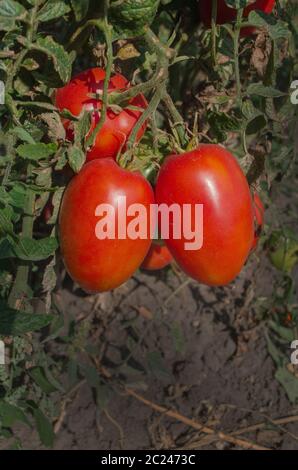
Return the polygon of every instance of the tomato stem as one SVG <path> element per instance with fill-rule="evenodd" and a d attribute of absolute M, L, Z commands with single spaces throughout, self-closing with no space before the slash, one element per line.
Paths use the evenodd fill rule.
<path fill-rule="evenodd" d="M 174 127 L 176 128 L 179 138 L 179 143 L 183 148 L 188 142 L 188 140 L 186 136 L 186 133 L 183 119 L 176 107 L 170 95 L 166 92 L 163 97 L 163 101 L 170 113 L 174 121 Z"/>
<path fill-rule="evenodd" d="M 39 5 L 37 1 L 31 11 L 30 20 L 28 24 L 26 35 L 26 48 L 21 51 L 15 63 L 11 74 L 9 77 L 7 84 L 7 91 L 12 93 L 14 79 L 25 57 L 29 51 L 37 29 L 38 22 L 36 22 L 36 17 Z M 26 262 L 22 262 L 18 267 L 15 280 L 8 299 L 8 302 L 11 307 L 19 309 L 21 305 L 20 299 L 24 293 L 26 293 L 28 286 L 28 278 L 30 271 L 30 265 Z M 27 190 L 27 200 L 25 206 L 25 214 L 22 223 L 22 236 L 25 237 L 32 238 L 33 234 L 34 214 L 35 194 L 29 187 Z M 30 162 L 27 167 L 27 179 L 32 177 L 33 166 Z M 15 105 L 11 109 L 13 115 L 16 110 Z"/>
<path fill-rule="evenodd" d="M 108 107 L 108 89 L 112 71 L 113 61 L 114 57 L 113 56 L 112 33 L 112 26 L 108 22 L 108 12 L 109 0 L 105 0 L 104 16 L 104 20 L 98 20 L 95 25 L 103 32 L 105 37 L 107 48 L 107 63 L 105 73 L 105 77 L 103 87 L 102 99 L 101 101 L 102 103 L 100 113 L 100 118 L 98 123 L 91 134 L 88 138 L 86 142 L 86 147 L 93 147 L 96 136 L 100 131 L 105 121 Z"/>
<path fill-rule="evenodd" d="M 155 113 L 161 101 L 163 101 L 167 107 L 177 127 L 177 131 L 179 136 L 180 144 L 184 146 L 187 142 L 185 129 L 183 123 L 183 119 L 174 104 L 170 96 L 167 92 L 166 86 L 168 78 L 168 71 L 170 62 L 175 56 L 176 52 L 166 45 L 162 44 L 157 36 L 148 27 L 145 38 L 150 48 L 155 51 L 157 58 L 157 66 L 156 71 L 153 77 L 145 83 L 141 85 L 137 85 L 120 94 L 118 93 L 120 100 L 130 98 L 138 93 L 146 91 L 148 89 L 155 89 L 153 96 L 147 108 L 142 114 L 133 129 L 127 143 L 128 151 L 120 160 L 125 165 L 127 161 L 131 161 L 131 153 L 137 137 L 138 133 L 148 118 Z M 115 93 L 113 101 L 115 102 Z"/>
<path fill-rule="evenodd" d="M 128 152 L 128 157 L 130 156 L 129 162 L 132 160 L 130 155 L 137 138 L 138 133 L 149 117 L 154 114 L 158 106 L 165 91 L 165 82 L 155 92 L 148 106 L 141 115 L 133 129 L 129 138 L 127 142 Z"/>
<path fill-rule="evenodd" d="M 237 93 L 237 101 L 239 105 L 240 106 L 241 106 L 242 100 L 242 96 L 241 83 L 240 76 L 239 55 L 239 42 L 240 36 L 241 26 L 243 15 L 243 8 L 242 8 L 238 10 L 237 11 L 237 16 L 234 33 L 233 37 L 234 47 L 234 64 L 235 74 Z"/>
<path fill-rule="evenodd" d="M 211 30 L 212 40 L 212 58 L 214 65 L 216 65 L 217 47 L 217 0 L 212 0 L 212 17 L 211 26 L 212 32 Z"/>
<path fill-rule="evenodd" d="M 18 267 L 15 280 L 9 296 L 8 303 L 10 307 L 18 309 L 21 307 L 20 302 L 21 297 L 26 293 L 27 289 L 28 278 L 30 270 L 30 266 L 27 262 L 23 262 Z M 25 214 L 23 218 L 22 225 L 22 236 L 28 238 L 32 238 L 33 234 L 34 215 L 35 195 L 34 191 L 28 188 L 27 191 L 27 198 L 25 206 Z M 31 178 L 33 168 L 32 164 L 29 164 L 27 170 L 27 179 Z"/>

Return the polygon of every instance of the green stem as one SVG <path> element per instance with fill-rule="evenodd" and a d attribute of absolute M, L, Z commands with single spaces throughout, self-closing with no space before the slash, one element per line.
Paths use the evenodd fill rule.
<path fill-rule="evenodd" d="M 18 72 L 21 65 L 25 57 L 30 50 L 32 41 L 37 29 L 38 23 L 36 20 L 36 16 L 40 2 L 36 2 L 36 5 L 30 11 L 30 19 L 27 25 L 26 39 L 27 39 L 25 48 L 19 53 L 14 64 L 12 71 L 8 78 L 6 85 L 6 89 L 8 93 L 12 91 L 13 87 L 13 82 L 15 77 Z"/>
<path fill-rule="evenodd" d="M 183 124 L 183 120 L 181 116 L 167 92 L 166 86 L 168 78 L 168 69 L 171 61 L 175 56 L 175 51 L 167 46 L 162 44 L 157 36 L 149 29 L 148 29 L 145 36 L 146 41 L 150 49 L 156 52 L 157 60 L 157 68 L 155 74 L 149 81 L 144 84 L 135 86 L 123 94 L 122 97 L 126 93 L 126 98 L 133 96 L 135 96 L 135 92 L 139 93 L 147 90 L 148 89 L 156 89 L 147 109 L 142 114 L 134 127 L 127 144 L 128 150 L 128 155 L 130 155 L 136 140 L 139 131 L 149 117 L 154 114 L 157 109 L 160 102 L 164 100 L 175 122 L 178 123 L 179 132 L 179 136 L 183 144 L 186 143 L 186 134 Z M 124 162 L 126 161 L 126 157 L 124 154 Z"/>
<path fill-rule="evenodd" d="M 239 42 L 240 36 L 241 26 L 243 15 L 243 9 L 239 9 L 238 11 L 237 9 L 237 17 L 236 21 L 234 34 L 233 38 L 234 44 L 234 61 L 235 77 L 236 81 L 237 97 L 237 101 L 240 106 L 241 106 L 242 100 L 242 96 L 241 83 L 240 76 L 239 55 Z"/>
<path fill-rule="evenodd" d="M 19 302 L 27 290 L 27 284 L 29 273 L 29 264 L 24 262 L 19 265 L 13 287 L 10 293 L 8 301 L 9 305 L 13 308 L 20 308 Z M 22 225 L 22 236 L 25 237 L 32 238 L 33 234 L 34 214 L 35 194 L 32 190 L 28 189 L 27 192 L 27 198 L 24 210 L 25 216 L 24 214 Z M 27 171 L 27 179 L 30 179 L 32 175 L 32 164 L 29 164 Z"/>
<path fill-rule="evenodd" d="M 107 63 L 105 72 L 105 76 L 103 88 L 102 98 L 101 103 L 100 118 L 98 123 L 89 137 L 86 142 L 87 148 L 93 146 L 96 136 L 101 129 L 105 121 L 108 107 L 108 92 L 110 79 L 111 77 L 113 61 L 112 31 L 112 26 L 109 25 L 108 20 L 108 13 L 109 1 L 107 0 L 105 2 L 104 17 L 104 21 L 97 21 L 96 26 L 104 32 L 107 48 Z"/>
<path fill-rule="evenodd" d="M 28 24 L 26 37 L 28 46 L 20 52 L 14 64 L 12 72 L 9 77 L 7 83 L 7 93 L 12 92 L 14 79 L 26 55 L 30 49 L 30 45 L 32 42 L 37 27 L 36 16 L 38 10 L 39 2 L 36 2 L 36 5 L 32 8 L 31 13 L 30 20 Z M 29 264 L 22 262 L 18 267 L 14 284 L 11 290 L 8 300 L 9 305 L 14 308 L 19 308 L 19 302 L 21 297 L 27 290 L 27 285 L 29 273 Z M 27 199 L 24 210 L 24 215 L 22 223 L 22 236 L 32 238 L 33 232 L 35 195 L 32 190 L 28 189 L 27 195 Z M 27 171 L 27 178 L 31 178 L 33 169 L 32 164 L 28 164 Z"/>
<path fill-rule="evenodd" d="M 109 94 L 109 104 L 120 104 L 133 98 L 141 93 L 145 93 L 151 90 L 157 85 L 158 81 L 162 80 L 164 76 L 164 70 L 158 67 L 156 72 L 153 77 L 146 82 L 138 84 L 121 93 L 117 92 L 113 92 Z"/>
<path fill-rule="evenodd" d="M 45 102 L 32 101 L 28 101 L 14 100 L 14 104 L 17 106 L 26 107 L 37 107 L 45 109 L 52 111 L 58 111 L 58 108 L 53 105 L 53 104 Z"/>
<path fill-rule="evenodd" d="M 15 62 L 14 63 L 11 74 L 8 77 L 6 84 L 6 93 L 12 92 L 14 79 L 19 70 L 20 67 L 23 61 L 29 50 L 27 47 L 24 49 L 19 53 L 17 58 Z"/>
<path fill-rule="evenodd" d="M 77 29 L 71 37 L 68 42 L 66 46 L 66 50 L 68 50 L 73 44 L 84 30 L 89 27 L 91 27 L 91 28 L 98 25 L 98 19 L 92 19 L 90 20 L 89 20 Z"/>
<path fill-rule="evenodd" d="M 9 133 L 7 137 L 7 141 L 6 150 L 7 148 L 6 154 L 8 155 L 15 156 L 14 148 L 15 144 L 15 140 L 13 136 Z M 5 169 L 5 170 L 1 184 L 4 187 L 8 184 L 11 171 L 13 164 L 13 159 L 11 156 L 12 160 L 10 161 L 9 161 Z"/>
<path fill-rule="evenodd" d="M 15 54 L 15 52 L 10 50 L 6 51 L 0 51 L 0 59 L 13 58 L 14 58 Z"/>
<path fill-rule="evenodd" d="M 187 143 L 187 138 L 183 119 L 176 107 L 170 95 L 166 92 L 164 95 L 163 100 L 172 117 L 174 126 L 176 128 L 179 138 L 181 146 L 184 147 Z"/>
<path fill-rule="evenodd" d="M 167 46 L 161 44 L 157 36 L 149 29 L 148 29 L 145 36 L 145 39 L 149 47 L 154 50 L 157 56 L 157 61 L 156 70 L 152 78 L 146 82 L 136 85 L 121 93 L 117 92 L 113 92 L 109 94 L 109 104 L 119 104 L 132 98 L 136 96 L 141 93 L 145 93 L 151 90 L 156 87 L 161 83 L 168 78 L 169 59 L 172 58 L 175 53 L 175 51 Z"/>
<path fill-rule="evenodd" d="M 138 133 L 147 120 L 156 110 L 166 90 L 165 83 L 163 83 L 155 92 L 148 106 L 141 115 L 133 129 L 129 138 L 127 142 L 127 146 L 130 150 L 134 145 L 136 141 Z"/>
<path fill-rule="evenodd" d="M 211 30 L 212 40 L 212 58 L 214 65 L 216 65 L 217 47 L 217 13 L 218 9 L 217 0 L 212 0 L 212 17 L 211 26 L 212 32 Z"/>
<path fill-rule="evenodd" d="M 151 127 L 153 138 L 153 148 L 155 155 L 158 151 L 158 129 L 156 119 L 156 113 L 153 113 L 152 117 L 151 115 Z"/>

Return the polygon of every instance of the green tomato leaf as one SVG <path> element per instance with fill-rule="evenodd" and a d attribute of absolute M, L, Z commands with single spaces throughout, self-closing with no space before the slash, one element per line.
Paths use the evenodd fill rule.
<path fill-rule="evenodd" d="M 247 89 L 247 94 L 250 95 L 254 95 L 263 97 L 268 98 L 275 98 L 280 97 L 288 95 L 287 94 L 270 86 L 265 86 L 261 83 L 254 83 L 250 85 L 249 85 Z"/>
<path fill-rule="evenodd" d="M 15 29 L 16 25 L 15 20 L 10 18 L 6 18 L 0 17 L 0 30 L 3 31 L 9 32 Z M 4 68 L 2 69 L 5 70 L 5 66 L 4 63 L 0 63 L 0 68 Z"/>
<path fill-rule="evenodd" d="M 3 238 L 1 239 L 0 240 L 0 260 L 2 259 L 6 259 L 14 256 L 14 251 L 13 253 L 12 245 L 9 239 L 7 238 Z M 1 232 L 0 230 L 0 234 L 1 236 Z"/>
<path fill-rule="evenodd" d="M 11 133 L 17 137 L 20 140 L 27 143 L 31 144 L 35 144 L 35 142 L 33 138 L 29 132 L 25 129 L 22 127 L 14 127 L 11 131 Z"/>
<path fill-rule="evenodd" d="M 287 273 L 291 273 L 294 267 L 298 262 L 298 242 L 289 238 L 285 237 L 281 237 L 275 246 L 273 245 L 270 252 L 269 256 L 270 260 L 274 266 L 278 269 Z"/>
<path fill-rule="evenodd" d="M 275 40 L 282 38 L 286 38 L 290 36 L 290 31 L 286 23 L 281 20 L 277 21 L 272 17 L 261 11 L 256 11 L 254 10 L 249 13 L 248 22 L 254 25 L 259 28 L 265 28 L 268 32 L 272 39 Z"/>
<path fill-rule="evenodd" d="M 68 149 L 68 158 L 69 164 L 72 169 L 75 173 L 78 173 L 81 169 L 85 162 L 86 157 L 85 154 L 82 149 L 74 145 Z"/>
<path fill-rule="evenodd" d="M 243 123 L 243 128 L 247 134 L 252 134 L 256 133 L 266 126 L 267 122 L 266 116 L 261 111 L 254 107 L 251 101 L 248 100 L 243 103 L 242 109 L 242 113 L 245 119 Z"/>
<path fill-rule="evenodd" d="M 159 4 L 159 0 L 115 0 L 110 3 L 109 14 L 109 21 L 113 26 L 115 35 L 115 39 L 121 37 L 125 38 L 138 36 L 144 34 L 146 27 L 152 23 L 156 15 Z"/>
<path fill-rule="evenodd" d="M 29 374 L 34 381 L 44 392 L 48 394 L 53 392 L 57 390 L 57 388 L 53 386 L 53 384 L 49 382 L 49 381 L 46 376 L 43 369 L 40 367 L 34 367 L 28 371 Z"/>
<path fill-rule="evenodd" d="M 27 193 L 27 189 L 25 185 L 19 183 L 15 183 L 13 187 L 9 193 L 10 200 L 10 204 L 14 207 L 19 208 L 24 208 L 25 200 L 26 202 Z"/>
<path fill-rule="evenodd" d="M 53 445 L 55 436 L 52 424 L 47 417 L 39 408 L 35 407 L 34 409 L 33 407 L 33 414 L 35 421 L 37 430 L 41 441 L 44 446 L 48 447 L 52 447 Z"/>
<path fill-rule="evenodd" d="M 210 126 L 218 141 L 221 142 L 225 141 L 227 137 L 227 132 L 236 132 L 241 130 L 241 122 L 235 117 L 222 112 L 210 111 L 207 114 L 207 118 Z"/>
<path fill-rule="evenodd" d="M 71 75 L 72 58 L 65 50 L 63 46 L 58 44 L 54 40 L 51 36 L 44 37 L 39 37 L 36 43 L 34 43 L 32 47 L 37 50 L 42 52 L 52 59 L 56 71 L 59 75 L 61 79 L 64 83 L 70 79 Z"/>
<path fill-rule="evenodd" d="M 289 343 L 290 343 L 295 340 L 295 335 L 293 329 L 289 328 L 287 328 L 271 320 L 268 323 L 269 327 L 283 339 Z"/>
<path fill-rule="evenodd" d="M 284 367 L 282 368 L 278 368 L 278 369 L 275 374 L 276 381 L 277 380 L 278 380 L 284 389 L 287 395 L 290 402 L 293 403 L 297 403 L 298 401 L 298 382 L 297 377 Z"/>
<path fill-rule="evenodd" d="M 26 15 L 26 11 L 24 7 L 19 3 L 13 0 L 0 0 L 0 17 L 15 19 L 21 19 L 25 17 Z"/>
<path fill-rule="evenodd" d="M 17 421 L 22 422 L 29 426 L 30 426 L 30 424 L 26 416 L 23 411 L 19 408 L 2 400 L 0 400 L 0 418 L 2 426 L 5 427 L 9 428 Z"/>
<path fill-rule="evenodd" d="M 279 230 L 274 231 L 268 241 L 269 255 L 270 260 L 274 266 L 278 269 L 287 273 L 291 273 L 294 267 L 298 262 L 298 241 L 295 235 L 292 231 L 288 229 L 283 231 Z"/>
<path fill-rule="evenodd" d="M 54 253 L 58 247 L 57 239 L 53 237 L 49 237 L 38 240 L 33 239 L 25 237 L 20 237 L 19 242 L 12 247 L 16 257 L 26 261 L 38 261 L 46 259 Z"/>
<path fill-rule="evenodd" d="M 74 11 L 75 17 L 77 22 L 81 21 L 87 14 L 89 7 L 89 0 L 71 0 L 71 4 Z"/>
<path fill-rule="evenodd" d="M 54 154 L 57 150 L 57 144 L 53 143 L 48 144 L 42 143 L 39 143 L 35 144 L 22 144 L 18 146 L 16 150 L 19 156 L 26 159 L 31 160 L 37 161 L 40 160 L 45 159 Z"/>
<path fill-rule="evenodd" d="M 70 11 L 70 7 L 63 2 L 64 1 L 56 0 L 48 0 L 48 2 L 42 7 L 37 16 L 37 19 L 42 22 L 46 22 L 54 19 L 62 17 Z"/>
<path fill-rule="evenodd" d="M 9 207 L 5 207 L 4 209 L 0 209 L 0 237 L 2 233 L 3 234 L 8 234 L 13 235 L 13 225 L 11 219 L 12 214 L 11 212 L 11 208 Z"/>
<path fill-rule="evenodd" d="M 3 300 L 0 300 L 0 335 L 9 336 L 18 336 L 30 332 L 39 330 L 44 327 L 48 325 L 53 319 L 53 315 L 33 314 L 27 313 L 10 308 Z"/>

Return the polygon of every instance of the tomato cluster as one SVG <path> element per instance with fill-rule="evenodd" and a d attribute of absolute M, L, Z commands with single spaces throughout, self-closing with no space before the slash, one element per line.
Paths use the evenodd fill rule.
<path fill-rule="evenodd" d="M 75 116 L 80 116 L 86 110 L 91 112 L 91 124 L 89 132 L 86 137 L 86 139 L 91 135 L 99 122 L 102 103 L 100 97 L 103 91 L 104 81 L 106 73 L 104 69 L 100 68 L 91 68 L 77 75 L 66 85 L 55 92 L 55 104 L 60 111 L 66 110 Z M 88 150 L 86 160 L 90 161 L 94 159 L 111 157 L 116 158 L 118 152 L 125 149 L 125 144 L 134 126 L 142 113 L 142 110 L 147 107 L 147 101 L 143 95 L 139 94 L 128 102 L 127 107 L 118 112 L 108 109 L 105 121 L 103 125 L 96 136 L 93 146 Z M 122 74 L 116 74 L 111 77 L 108 87 L 109 92 L 114 91 L 126 91 L 129 87 L 129 82 Z M 63 123 L 69 140 L 73 140 L 73 132 L 72 121 L 64 118 Z M 137 140 L 141 138 L 147 125 L 143 125 L 138 133 Z M 128 106 L 135 107 L 132 109 Z"/>
<path fill-rule="evenodd" d="M 239 274 L 251 251 L 256 247 L 263 222 L 264 209 L 257 193 L 252 197 L 246 178 L 234 156 L 223 147 L 213 144 L 202 144 L 192 151 L 168 156 L 161 166 L 154 188 L 141 172 L 121 168 L 115 159 L 138 118 L 140 111 L 134 112 L 124 109 L 117 115 L 108 112 L 103 126 L 96 137 L 94 146 L 89 153 L 87 161 L 79 173 L 72 178 L 64 194 L 59 215 L 60 241 L 62 254 L 67 271 L 76 282 L 88 292 L 101 292 L 115 288 L 131 277 L 138 268 L 149 270 L 163 269 L 174 259 L 184 272 L 199 282 L 215 286 L 228 284 Z M 79 75 L 62 89 L 58 90 L 55 97 L 59 109 L 67 109 L 76 115 L 80 114 L 84 106 L 91 104 L 90 110 L 92 115 L 100 109 L 101 103 L 88 93 L 96 93 L 101 86 L 104 75 L 102 69 L 92 69 Z M 168 234 L 162 242 L 152 241 L 153 235 L 150 219 L 152 206 L 179 209 L 181 216 L 178 220 L 180 236 L 175 235 L 173 219 L 169 209 L 167 222 Z M 127 232 L 121 234 L 119 230 L 121 219 L 120 203 L 124 198 L 126 207 L 132 208 L 124 221 L 127 231 L 131 224 L 140 225 L 135 216 L 140 205 L 145 209 L 145 236 L 129 237 Z M 186 215 L 191 233 L 201 232 L 203 243 L 191 249 L 186 248 L 190 239 L 183 227 L 185 220 L 184 209 L 187 205 L 189 211 Z M 98 236 L 97 227 L 106 215 L 106 229 L 114 229 L 113 236 Z M 111 88 L 125 88 L 129 86 L 124 77 L 118 75 L 111 79 Z M 203 208 L 203 225 L 198 227 L 196 220 L 196 211 L 199 206 Z M 145 106 L 146 100 L 140 96 L 133 100 Z M 125 140 L 117 140 L 117 133 L 120 128 Z M 63 123 L 68 131 L 71 124 L 67 121 Z M 163 222 L 157 219 L 160 228 Z M 104 208 L 103 212 L 97 208 Z"/>

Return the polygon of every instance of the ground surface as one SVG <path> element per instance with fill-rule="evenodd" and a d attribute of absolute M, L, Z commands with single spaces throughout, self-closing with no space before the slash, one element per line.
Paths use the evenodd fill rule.
<path fill-rule="evenodd" d="M 59 341 L 50 342 L 48 352 L 52 358 L 72 357 L 74 349 L 81 351 L 74 356 L 80 363 L 87 364 L 92 355 L 97 377 L 102 381 L 95 396 L 92 373 L 88 383 L 81 381 L 71 387 L 69 375 L 64 374 L 64 387 L 72 392 L 54 397 L 57 407 L 56 435 L 54 449 L 96 449 L 101 450 L 136 449 L 240 449 L 259 446 L 274 449 L 298 449 L 298 405 L 291 404 L 283 388 L 275 378 L 276 367 L 268 351 L 266 341 L 266 324 L 269 316 L 262 314 L 259 305 L 262 298 L 272 298 L 276 290 L 278 274 L 269 262 L 264 250 L 260 247 L 249 260 L 241 274 L 233 284 L 224 288 L 210 288 L 189 280 L 176 269 L 170 268 L 153 275 L 141 272 L 115 291 L 94 296 L 88 296 L 74 286 L 67 276 L 57 290 L 56 299 L 67 326 L 75 318 L 77 332 L 75 340 L 70 341 L 69 348 Z M 296 180 L 292 177 L 282 185 L 292 191 L 273 191 L 272 200 L 277 202 L 278 210 L 267 211 L 266 220 L 271 219 L 275 224 L 297 228 L 297 210 L 298 200 Z M 25 449 L 42 449 L 37 433 L 19 425 L 15 430 Z M 10 447 L 11 440 L 0 443 L 0 448 Z M 298 287 L 298 267 L 292 275 Z M 220 439 L 219 430 L 227 435 Z M 200 425 L 209 427 L 203 433 Z M 271 420 L 281 419 L 278 425 Z M 165 413 L 170 411 L 175 413 L 169 416 Z"/>
<path fill-rule="evenodd" d="M 158 276 L 141 273 L 113 293 L 103 294 L 96 298 L 75 295 L 65 288 L 58 294 L 66 316 L 75 315 L 88 321 L 90 344 L 102 346 L 101 368 L 103 377 L 109 378 L 111 373 L 140 395 L 135 396 L 109 391 L 104 410 L 95 404 L 94 397 L 88 385 L 84 384 L 70 397 L 58 427 L 54 449 L 150 449 L 243 448 L 243 444 L 239 445 L 206 434 L 183 423 L 180 415 L 229 434 L 252 424 L 266 422 L 266 427 L 237 436 L 248 442 L 271 448 L 298 449 L 298 421 L 280 428 L 270 425 L 268 420 L 298 414 L 298 408 L 291 405 L 279 383 L 274 378 L 274 364 L 267 351 L 263 322 L 259 322 L 255 304 L 256 297 L 271 292 L 271 269 L 264 258 L 260 261 L 255 255 L 234 285 L 224 288 L 212 289 L 192 282 L 188 284 L 170 270 Z M 21 430 L 25 448 L 40 448 L 36 435 Z M 176 411 L 179 415 L 173 418 L 153 409 L 156 404 Z M 126 355 L 129 347 L 131 354 L 126 364 L 119 366 Z M 140 402 L 140 396 L 147 399 L 151 403 Z M 261 292 L 258 286 L 262 278 Z"/>

